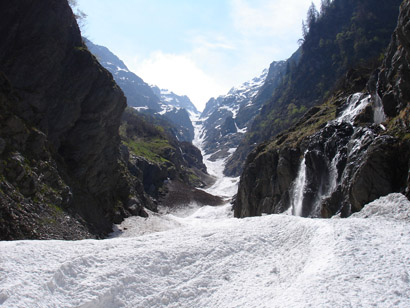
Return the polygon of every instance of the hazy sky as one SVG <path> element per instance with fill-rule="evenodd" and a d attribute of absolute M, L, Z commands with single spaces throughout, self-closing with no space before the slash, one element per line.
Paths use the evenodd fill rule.
<path fill-rule="evenodd" d="M 228 93 L 230 88 L 259 75 L 273 61 L 286 59 L 298 48 L 297 41 L 301 36 L 301 24 L 312 1 L 307 0 L 122 0 L 77 0 L 81 10 L 87 14 L 86 24 L 82 27 L 83 34 L 96 44 L 106 46 L 122 60 L 129 68 L 146 82 L 171 90 L 180 95 L 188 95 L 196 106 L 202 110 L 209 98 Z M 318 9 L 321 0 L 315 0 Z"/>

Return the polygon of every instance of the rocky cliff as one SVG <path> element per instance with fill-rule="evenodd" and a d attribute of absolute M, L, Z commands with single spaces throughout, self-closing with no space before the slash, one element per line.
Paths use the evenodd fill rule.
<path fill-rule="evenodd" d="M 372 65 L 377 66 L 384 50 L 389 43 L 391 34 L 396 26 L 399 6 L 402 1 L 398 0 L 385 1 L 381 0 L 336 0 L 329 2 L 322 2 L 324 6 L 319 13 L 312 13 L 309 23 L 308 31 L 302 40 L 302 44 L 298 52 L 294 56 L 298 55 L 294 61 L 287 60 L 285 72 L 280 85 L 272 92 L 258 115 L 247 132 L 238 148 L 227 165 L 225 173 L 229 175 L 240 175 L 244 160 L 254 145 L 265 141 L 273 137 L 282 131 L 288 129 L 298 121 L 308 109 L 324 102 L 334 90 L 338 81 L 350 68 L 360 66 L 367 67 Z"/>
<path fill-rule="evenodd" d="M 103 236 L 111 230 L 112 223 L 127 215 L 128 198 L 133 189 L 128 182 L 125 166 L 120 161 L 118 130 L 122 113 L 126 105 L 125 97 L 110 75 L 91 54 L 83 43 L 78 27 L 72 12 L 65 0 L 24 1 L 3 1 L 0 5 L 0 63 L 1 81 L 0 162 L 0 239 L 38 238 L 56 238 L 75 239 L 87 237 Z"/>
<path fill-rule="evenodd" d="M 329 217 L 337 213 L 346 216 L 361 209 L 363 205 L 379 197 L 392 192 L 403 192 L 410 198 L 409 181 L 410 156 L 409 79 L 409 43 L 410 37 L 409 26 L 410 6 L 407 0 L 402 3 L 398 25 L 381 67 L 371 74 L 369 70 L 363 69 L 349 71 L 335 93 L 322 105 L 310 109 L 298 123 L 289 130 L 278 135 L 274 140 L 260 145 L 249 155 L 242 175 L 235 206 L 235 216 L 241 217 L 288 211 L 296 215 L 319 217 Z"/>
<path fill-rule="evenodd" d="M 182 205 L 188 204 L 192 201 L 196 201 L 200 204 L 206 200 L 208 205 L 221 202 L 220 198 L 214 197 L 196 189 L 196 187 L 204 187 L 213 180 L 207 173 L 200 150 L 195 147 L 191 143 L 177 140 L 171 132 L 163 126 L 155 124 L 155 119 L 148 115 L 141 114 L 128 107 L 123 116 L 122 124 L 120 128 L 120 134 L 123 142 L 122 151 L 129 170 L 136 183 L 142 183 L 145 191 L 156 201 L 146 206 L 152 210 L 156 210 L 155 204 L 159 202 L 166 206 Z"/>

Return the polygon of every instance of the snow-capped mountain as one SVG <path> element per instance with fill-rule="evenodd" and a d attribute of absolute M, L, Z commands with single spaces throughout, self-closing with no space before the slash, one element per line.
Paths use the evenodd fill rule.
<path fill-rule="evenodd" d="M 157 112 L 162 111 L 160 99 L 155 95 L 150 86 L 146 83 L 138 76 L 129 70 L 122 60 L 121 60 L 106 47 L 97 45 L 84 38 L 84 40 L 88 48 L 96 57 L 102 66 L 108 70 L 112 74 L 114 79 L 123 91 L 127 99 L 128 106 L 146 109 L 151 109 Z"/>
<path fill-rule="evenodd" d="M 174 106 L 172 107 L 182 108 L 195 113 L 199 113 L 195 106 L 191 101 L 188 96 L 184 95 L 182 96 L 178 95 L 171 91 L 167 89 L 161 89 L 155 85 L 151 85 L 151 87 L 154 93 L 161 100 L 163 107 L 162 105 L 163 111 L 168 109 L 164 108 L 165 107 Z"/>
<path fill-rule="evenodd" d="M 238 145 L 243 135 L 246 131 L 248 126 L 261 108 L 259 104 L 254 103 L 256 97 L 259 91 L 264 84 L 268 75 L 268 71 L 266 68 L 260 76 L 256 77 L 249 81 L 245 82 L 238 87 L 232 88 L 228 93 L 217 98 L 211 98 L 208 102 L 201 116 L 204 124 L 203 136 L 204 140 L 204 149 L 206 154 L 213 154 L 213 159 L 225 157 L 230 155 Z"/>
<path fill-rule="evenodd" d="M 114 79 L 123 91 L 127 99 L 127 104 L 140 112 L 147 113 L 154 116 L 159 116 L 167 120 L 176 126 L 173 131 L 178 139 L 182 141 L 192 141 L 194 137 L 194 129 L 190 119 L 188 111 L 198 113 L 195 107 L 187 96 L 180 96 L 168 90 L 161 90 L 156 86 L 151 86 L 146 83 L 139 77 L 128 69 L 122 60 L 121 60 L 106 47 L 97 45 L 86 39 L 83 39 L 90 51 L 96 56 L 101 65 L 105 68 L 112 74 Z"/>

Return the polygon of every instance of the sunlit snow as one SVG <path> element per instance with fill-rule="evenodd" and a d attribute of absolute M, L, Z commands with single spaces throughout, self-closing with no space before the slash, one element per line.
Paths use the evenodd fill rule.
<path fill-rule="evenodd" d="M 368 204 L 363 211 L 345 219 L 312 219 L 286 215 L 271 215 L 242 219 L 233 218 L 229 203 L 219 207 L 199 207 L 194 204 L 187 208 L 161 215 L 152 213 L 148 219 L 138 217 L 127 219 L 120 227 L 123 231 L 112 234 L 119 237 L 103 240 L 65 241 L 28 241 L 0 242 L 0 306 L 10 308 L 24 307 L 107 308 L 121 307 L 134 308 L 160 307 L 197 308 L 330 307 L 393 307 L 410 308 L 410 203 L 402 194 L 392 194 Z M 217 177 L 217 182 L 207 190 L 228 197 L 236 191 L 237 179 L 222 177 L 222 160 L 211 164 L 207 161 L 209 173 Z M 195 126 L 198 136 L 201 128 L 198 121 Z M 197 136 L 195 143 L 201 147 L 202 140 Z"/>

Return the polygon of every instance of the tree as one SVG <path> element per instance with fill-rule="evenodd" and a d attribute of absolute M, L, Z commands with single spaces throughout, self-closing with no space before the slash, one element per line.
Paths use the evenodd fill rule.
<path fill-rule="evenodd" d="M 81 29 L 85 26 L 85 22 L 87 15 L 83 11 L 78 8 L 78 4 L 77 0 L 68 0 L 68 4 L 69 4 L 73 11 L 74 16 L 76 19 L 78 24 Z"/>
<path fill-rule="evenodd" d="M 321 16 L 325 14 L 326 14 L 326 12 L 330 6 L 331 2 L 331 0 L 321 0 L 321 7 L 320 14 Z"/>
<path fill-rule="evenodd" d="M 306 24 L 304 20 L 302 20 L 302 31 L 303 39 L 305 39 L 307 35 L 309 30 L 307 25 Z"/>
<path fill-rule="evenodd" d="M 319 16 L 319 12 L 318 12 L 314 3 L 312 1 L 311 5 L 308 10 L 307 15 L 307 25 L 308 29 L 311 29 L 312 25 L 314 25 L 316 22 Z"/>

